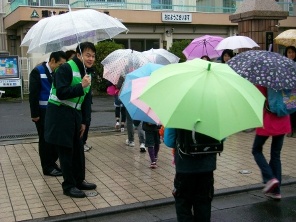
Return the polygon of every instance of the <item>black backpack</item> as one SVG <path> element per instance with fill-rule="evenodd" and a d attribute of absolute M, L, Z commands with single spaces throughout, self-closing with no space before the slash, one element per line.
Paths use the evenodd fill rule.
<path fill-rule="evenodd" d="M 192 156 L 201 154 L 220 153 L 223 151 L 223 141 L 220 141 L 206 135 L 193 131 L 181 129 L 177 129 L 177 138 L 176 142 L 177 148 L 182 153 L 188 155 L 192 155 Z"/>

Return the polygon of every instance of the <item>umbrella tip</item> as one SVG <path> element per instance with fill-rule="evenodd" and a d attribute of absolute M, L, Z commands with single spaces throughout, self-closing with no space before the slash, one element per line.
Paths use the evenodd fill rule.
<path fill-rule="evenodd" d="M 209 63 L 208 66 L 207 70 L 210 71 L 211 63 Z"/>

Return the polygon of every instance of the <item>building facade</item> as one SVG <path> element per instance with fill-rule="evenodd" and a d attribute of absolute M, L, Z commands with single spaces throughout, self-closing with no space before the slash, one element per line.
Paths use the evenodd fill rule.
<path fill-rule="evenodd" d="M 12 55 L 27 56 L 27 47 L 20 47 L 20 43 L 29 29 L 42 18 L 57 14 L 68 12 L 68 4 L 70 4 L 71 10 L 76 10 L 84 8 L 91 8 L 103 12 L 108 13 L 112 16 L 118 18 L 129 30 L 128 34 L 123 33 L 115 37 L 115 41 L 122 44 L 127 48 L 131 48 L 140 51 L 147 50 L 153 48 L 169 48 L 173 41 L 184 39 L 192 39 L 207 34 L 225 37 L 237 34 L 237 24 L 230 22 L 229 15 L 234 12 L 236 8 L 242 1 L 226 0 L 123 0 L 2 0 L 1 10 L 1 14 L 3 22 L 0 26 L 0 30 L 1 40 L 0 51 L 6 51 Z M 280 29 L 288 29 L 296 26 L 296 20 L 294 16 L 289 16 L 287 20 L 282 21 Z M 294 14 L 294 4 L 289 0 L 284 0 L 277 3 L 282 5 L 283 10 L 288 10 L 290 14 Z"/>
<path fill-rule="evenodd" d="M 43 18 L 67 12 L 70 6 L 72 11 L 87 8 L 91 8 L 108 14 L 119 19 L 129 29 L 128 33 L 121 33 L 114 38 L 115 42 L 123 44 L 126 48 L 130 48 L 139 51 L 148 50 L 152 48 L 164 48 L 169 49 L 174 41 L 186 39 L 193 39 L 206 34 L 226 37 L 238 34 L 238 27 L 236 23 L 231 23 L 229 17 L 244 0 L 0 0 L 0 53 L 12 55 L 17 55 L 25 60 L 22 61 L 24 86 L 25 92 L 28 87 L 27 82 L 28 78 L 28 74 L 35 65 L 40 62 L 40 54 L 27 54 L 28 47 L 20 47 L 21 41 L 31 27 Z M 289 12 L 289 16 L 286 20 L 282 20 L 275 35 L 287 29 L 295 28 L 296 22 L 295 3 L 291 0 L 277 0 L 282 9 Z"/>

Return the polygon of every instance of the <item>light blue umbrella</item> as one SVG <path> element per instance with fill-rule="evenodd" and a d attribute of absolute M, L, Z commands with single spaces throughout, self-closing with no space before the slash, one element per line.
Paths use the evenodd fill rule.
<path fill-rule="evenodd" d="M 126 75 L 125 80 L 120 93 L 119 98 L 122 102 L 133 120 L 139 120 L 151 123 L 155 123 L 156 122 L 152 119 L 144 112 L 136 106 L 130 102 L 132 86 L 132 80 L 143 77 L 150 76 L 151 73 L 156 70 L 162 67 L 163 65 L 156 64 L 152 63 L 148 63 Z"/>

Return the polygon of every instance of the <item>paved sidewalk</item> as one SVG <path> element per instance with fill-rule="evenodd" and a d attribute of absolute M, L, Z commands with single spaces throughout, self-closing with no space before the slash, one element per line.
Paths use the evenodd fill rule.
<path fill-rule="evenodd" d="M 171 151 L 162 144 L 159 155 L 158 168 L 153 170 L 149 168 L 150 163 L 148 153 L 140 153 L 137 139 L 136 146 L 132 148 L 125 145 L 126 134 L 117 133 L 92 133 L 87 142 L 94 147 L 86 155 L 86 179 L 97 184 L 99 196 L 80 199 L 73 199 L 63 195 L 61 185 L 62 177 L 55 178 L 42 175 L 38 152 L 37 140 L 20 141 L 15 143 L 9 142 L 0 143 L 0 221 L 10 222 L 36 219 L 50 221 L 62 219 L 79 218 L 99 214 L 103 214 L 135 208 L 139 208 L 151 205 L 165 203 L 174 201 L 171 194 L 173 184 L 174 170 Z M 259 189 L 263 187 L 259 170 L 251 154 L 251 148 L 255 132 L 251 133 L 238 133 L 226 139 L 224 152 L 218 158 L 218 165 L 215 174 L 215 194 L 218 195 L 245 190 Z M 295 146 L 296 138 L 286 138 L 282 153 L 283 177 L 283 183 L 296 183 L 296 150 Z M 267 157 L 270 144 L 269 139 L 265 147 Z M 240 174 L 239 170 L 249 170 L 251 174 Z"/>

